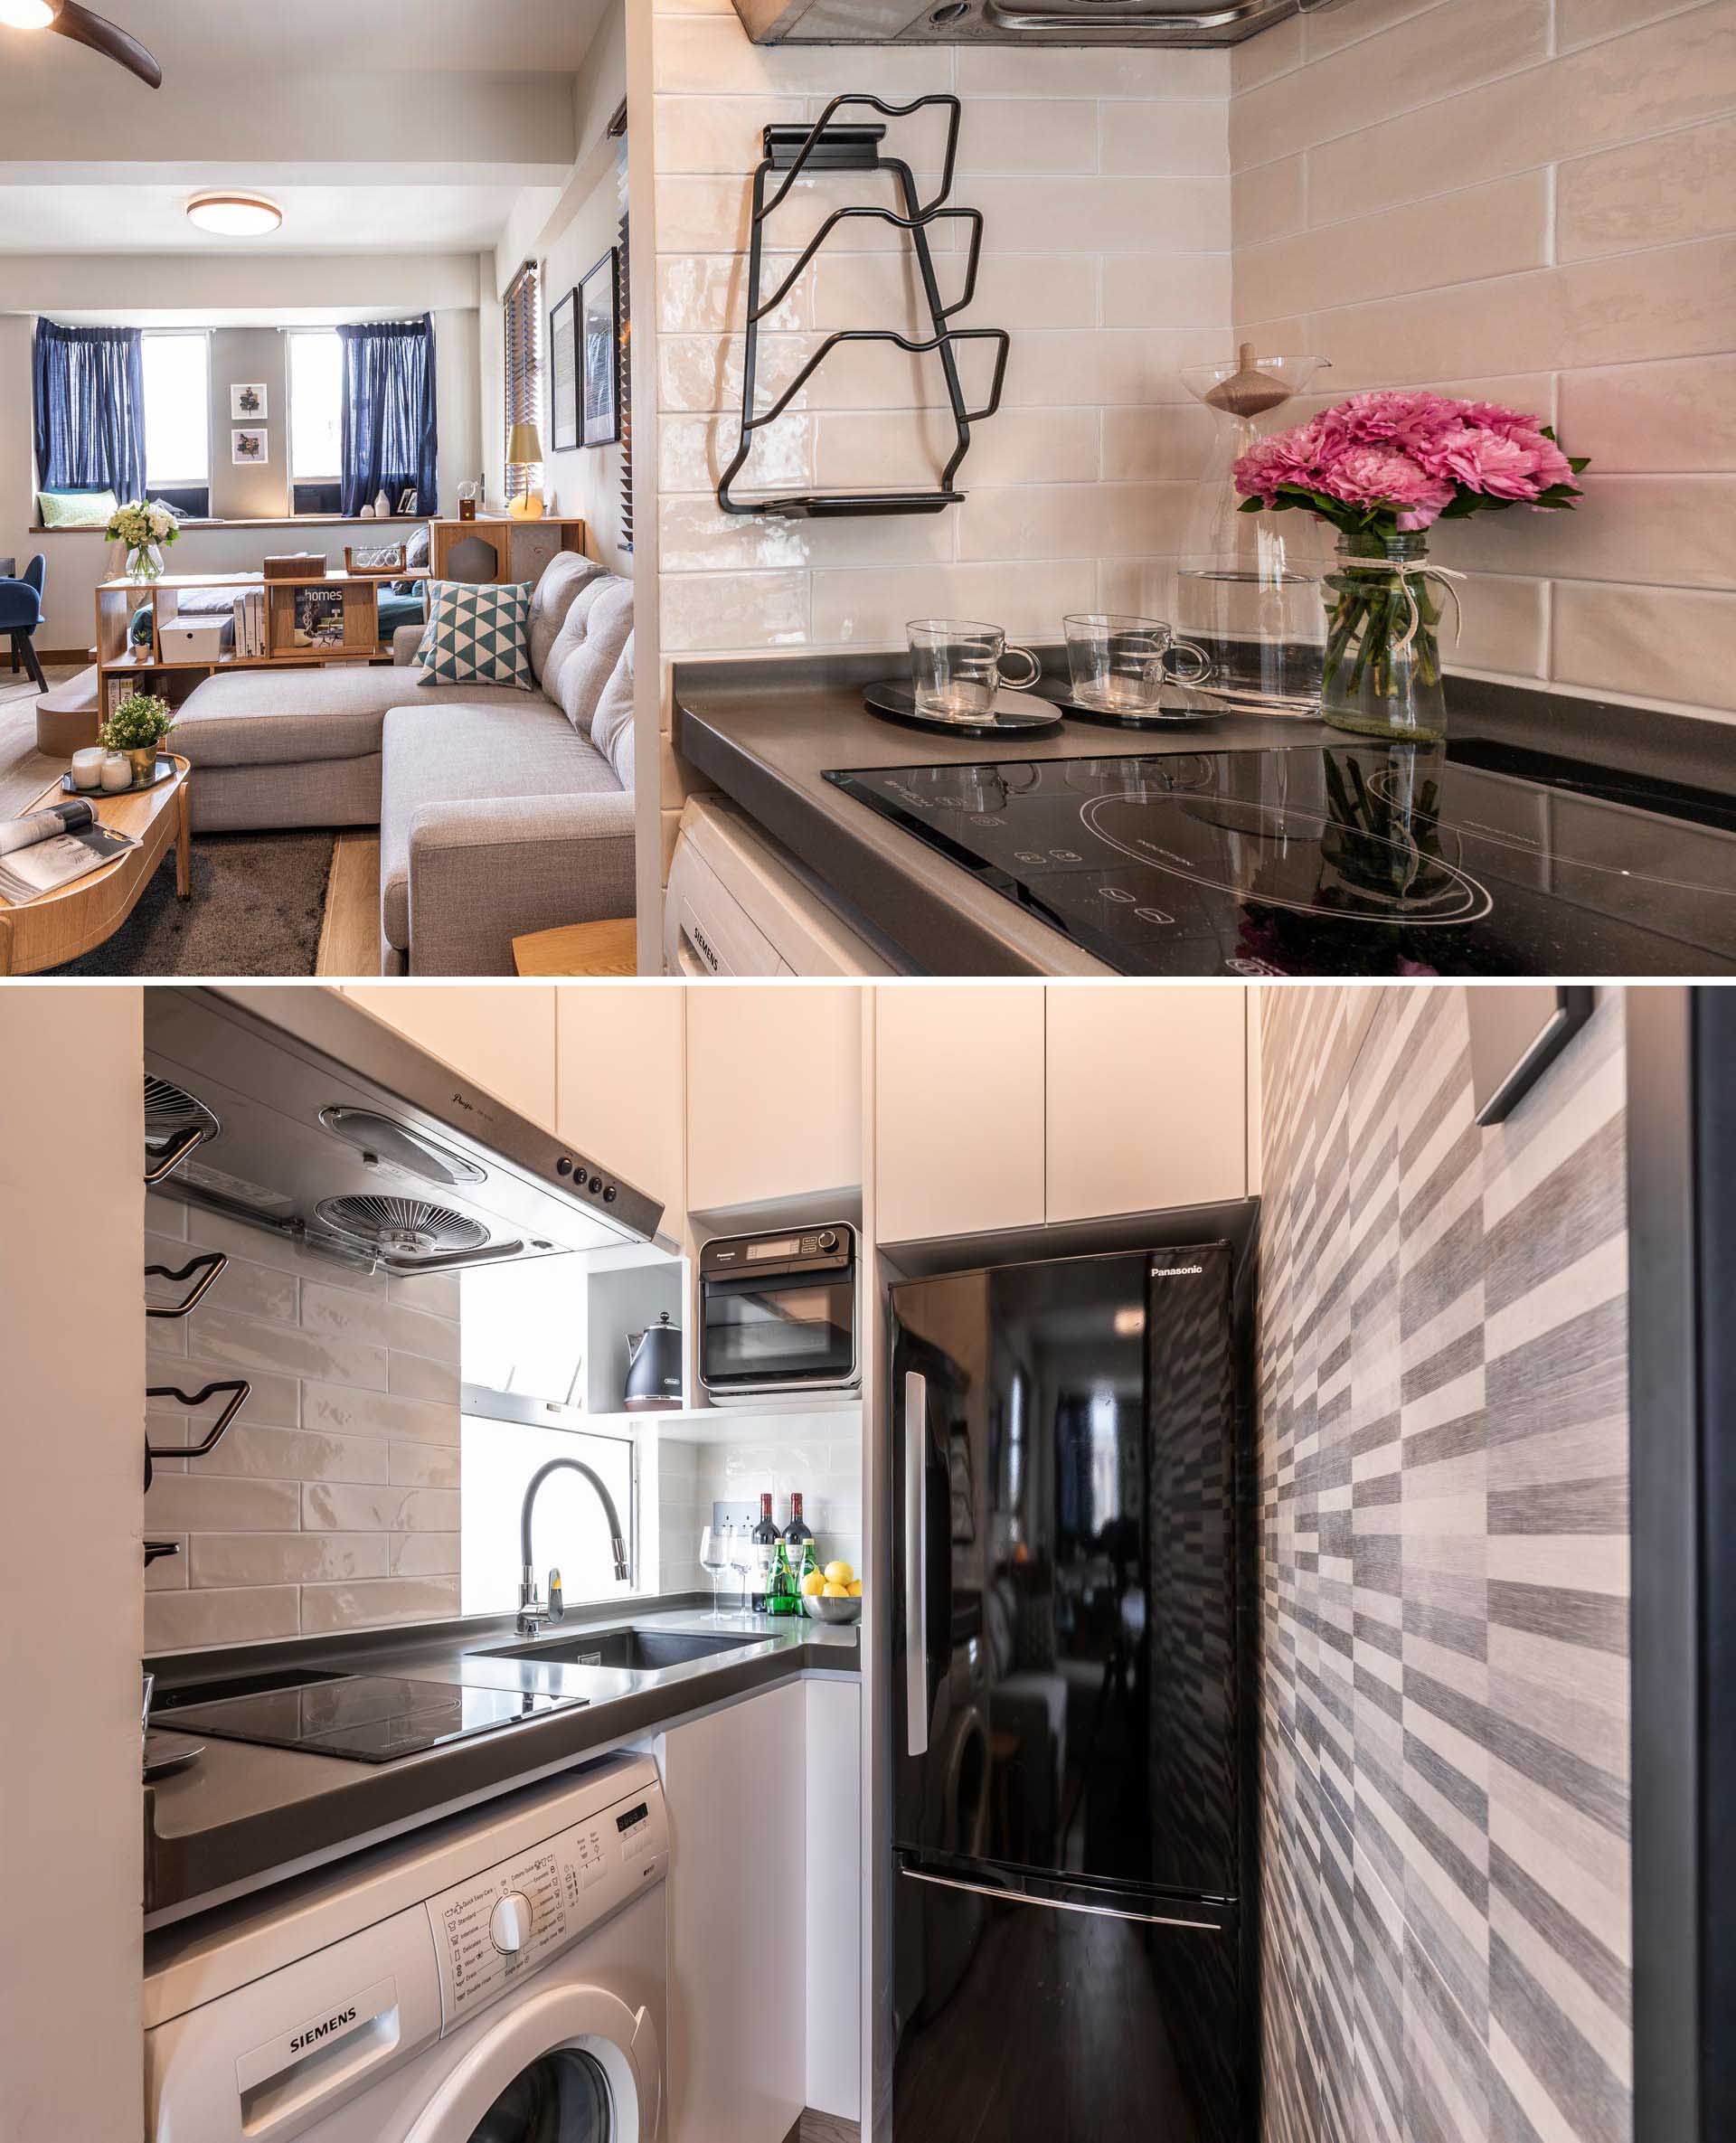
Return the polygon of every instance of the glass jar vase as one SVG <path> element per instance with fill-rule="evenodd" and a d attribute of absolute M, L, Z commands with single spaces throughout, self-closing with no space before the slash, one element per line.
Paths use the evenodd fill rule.
<path fill-rule="evenodd" d="M 161 550 L 154 542 L 132 546 L 128 551 L 126 568 L 126 578 L 139 582 L 156 581 L 164 572 L 164 561 Z"/>
<path fill-rule="evenodd" d="M 1447 717 L 1439 634 L 1441 614 L 1437 583 L 1429 572 L 1427 538 L 1420 532 L 1384 536 L 1371 533 L 1339 537 L 1335 567 L 1326 581 L 1328 598 L 1321 713 L 1329 726 L 1362 736 L 1422 745 L 1445 742 Z"/>

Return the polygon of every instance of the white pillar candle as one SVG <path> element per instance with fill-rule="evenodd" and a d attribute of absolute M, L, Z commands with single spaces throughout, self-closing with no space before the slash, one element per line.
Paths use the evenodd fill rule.
<path fill-rule="evenodd" d="M 74 783 L 78 789 L 93 791 L 100 788 L 105 753 L 100 747 L 78 750 L 72 754 L 71 768 Z"/>
<path fill-rule="evenodd" d="M 101 785 L 103 791 L 111 793 L 122 791 L 131 788 L 133 776 L 131 762 L 124 753 L 111 751 L 103 758 L 100 771 Z"/>

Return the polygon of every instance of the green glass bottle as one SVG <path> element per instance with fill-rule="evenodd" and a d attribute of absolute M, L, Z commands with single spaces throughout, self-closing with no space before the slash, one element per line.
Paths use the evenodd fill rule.
<path fill-rule="evenodd" d="M 788 1617 L 801 1612 L 795 1577 L 791 1570 L 785 1544 L 780 1537 L 775 1548 L 768 1587 L 766 1612 L 773 1617 Z"/>

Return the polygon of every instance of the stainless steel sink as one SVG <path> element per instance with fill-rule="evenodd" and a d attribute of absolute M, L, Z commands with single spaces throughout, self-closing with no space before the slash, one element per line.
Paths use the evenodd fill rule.
<path fill-rule="evenodd" d="M 491 1650 L 479 1656 L 541 1660 L 561 1665 L 590 1666 L 644 1672 L 665 1669 L 765 1643 L 767 1639 L 745 1634 L 717 1636 L 649 1630 L 628 1627 L 560 1637 L 547 1637 Z"/>

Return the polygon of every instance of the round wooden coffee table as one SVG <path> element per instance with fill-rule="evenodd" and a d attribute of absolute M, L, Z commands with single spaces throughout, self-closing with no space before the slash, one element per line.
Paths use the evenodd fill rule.
<path fill-rule="evenodd" d="M 174 842 L 176 851 L 176 892 L 184 901 L 190 894 L 190 761 L 174 753 L 175 776 L 135 794 L 91 798 L 100 823 L 137 839 L 140 845 L 61 890 L 17 906 L 0 896 L 0 975 L 33 975 L 72 960 L 110 937 L 130 913 Z M 64 799 L 58 779 L 26 808 L 38 809 Z"/>

